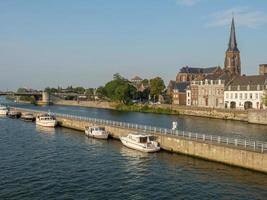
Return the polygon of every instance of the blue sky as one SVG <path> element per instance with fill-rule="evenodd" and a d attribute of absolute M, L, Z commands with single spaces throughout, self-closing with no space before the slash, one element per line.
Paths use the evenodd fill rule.
<path fill-rule="evenodd" d="M 267 4 L 266 0 L 151 0 L 45 0 L 41 1 L 33 0 L 0 0 L 0 90 L 15 89 L 19 87 L 31 87 L 42 89 L 47 86 L 65 86 L 72 85 L 76 86 L 81 85 L 85 87 L 96 87 L 103 84 L 112 78 L 112 74 L 118 72 L 128 78 L 138 75 L 144 78 L 151 78 L 157 76 L 163 77 L 167 85 L 170 79 L 174 79 L 180 67 L 187 65 L 191 66 L 208 67 L 218 65 L 223 66 L 225 52 L 229 38 L 229 32 L 232 13 L 235 17 L 238 46 L 241 53 L 242 73 L 251 74 L 257 74 L 259 63 L 267 63 Z"/>

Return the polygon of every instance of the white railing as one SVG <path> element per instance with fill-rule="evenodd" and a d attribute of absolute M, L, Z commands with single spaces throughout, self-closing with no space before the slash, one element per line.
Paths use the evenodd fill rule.
<path fill-rule="evenodd" d="M 174 130 L 170 129 L 152 126 L 136 124 L 132 123 L 115 121 L 95 118 L 86 117 L 67 114 L 57 113 L 51 113 L 51 114 L 57 117 L 60 117 L 88 122 L 97 124 L 130 129 L 137 131 L 145 132 L 153 134 L 170 135 L 178 137 L 182 137 L 191 140 L 195 140 L 208 143 L 213 143 L 233 146 L 239 148 L 248 149 L 258 151 L 263 153 L 267 153 L 267 142 L 260 141 L 256 141 L 248 139 L 233 138 L 221 136 L 203 134 L 199 133 L 195 133 L 187 131 Z M 13 107 L 10 108 L 24 110 L 27 112 L 40 113 L 44 113 L 44 111 L 40 111 L 29 109 Z"/>

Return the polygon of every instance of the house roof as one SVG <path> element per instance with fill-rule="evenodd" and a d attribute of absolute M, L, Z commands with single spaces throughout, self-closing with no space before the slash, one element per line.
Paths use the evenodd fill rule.
<path fill-rule="evenodd" d="M 246 85 L 266 85 L 267 83 L 267 75 L 254 75 L 250 76 L 241 76 L 237 77 L 230 82 L 229 85 L 234 86 L 241 85 L 239 86 Z"/>
<path fill-rule="evenodd" d="M 212 73 L 217 69 L 221 67 L 218 66 L 205 68 L 195 67 L 191 67 L 185 66 L 187 67 L 183 67 L 180 69 L 180 73 L 186 73 L 199 74 L 203 74 L 201 73 L 207 74 Z"/>
<path fill-rule="evenodd" d="M 174 88 L 172 88 L 180 91 L 178 92 L 185 92 L 188 85 L 189 87 L 190 83 L 189 81 L 186 82 L 177 82 L 174 84 Z"/>
<path fill-rule="evenodd" d="M 138 76 L 133 77 L 131 80 L 133 80 L 142 81 L 143 79 Z"/>

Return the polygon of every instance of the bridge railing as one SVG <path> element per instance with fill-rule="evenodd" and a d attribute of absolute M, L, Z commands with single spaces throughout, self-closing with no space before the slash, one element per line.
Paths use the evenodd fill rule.
<path fill-rule="evenodd" d="M 234 138 L 222 136 L 197 133 L 187 131 L 175 130 L 153 126 L 144 125 L 132 123 L 115 121 L 95 118 L 86 117 L 74 115 L 58 113 L 50 113 L 57 117 L 61 117 L 71 119 L 90 122 L 91 123 L 102 125 L 106 125 L 116 127 L 131 129 L 135 132 L 139 132 L 138 131 L 152 134 L 171 135 L 177 137 L 181 137 L 186 139 L 199 141 L 209 143 L 228 145 L 239 148 L 247 149 L 261 152 L 266 154 L 267 150 L 267 142 L 259 141 L 248 139 Z M 39 111 L 30 109 L 18 108 L 13 109 L 19 109 L 24 110 L 28 112 L 40 113 L 44 113 L 44 111 Z"/>

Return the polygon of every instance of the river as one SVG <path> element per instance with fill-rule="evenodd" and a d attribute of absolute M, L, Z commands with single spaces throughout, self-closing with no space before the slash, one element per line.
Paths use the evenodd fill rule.
<path fill-rule="evenodd" d="M 2 117 L 0 121 L 0 199 L 117 199 L 133 200 L 154 199 L 238 199 L 267 199 L 267 175 L 221 164 L 206 161 L 177 154 L 168 153 L 163 151 L 155 154 L 147 154 L 135 151 L 122 146 L 120 142 L 116 140 L 103 141 L 87 138 L 80 132 L 62 128 L 50 129 L 39 129 L 35 124 Z"/>
<path fill-rule="evenodd" d="M 44 111 L 48 111 L 81 116 L 104 119 L 126 122 L 135 123 L 166 128 L 171 128 L 173 120 L 178 122 L 178 129 L 192 132 L 201 133 L 212 135 L 216 135 L 239 138 L 256 140 L 267 141 L 267 126 L 262 125 L 250 124 L 246 122 L 206 118 L 189 116 L 175 115 L 165 115 L 149 113 L 129 112 L 101 109 L 70 106 L 46 106 L 42 107 L 29 104 L 19 104 L 12 102 L 7 101 L 2 97 L 0 99 L 0 103 L 8 104 L 8 105 L 17 107 L 34 109 Z"/>

